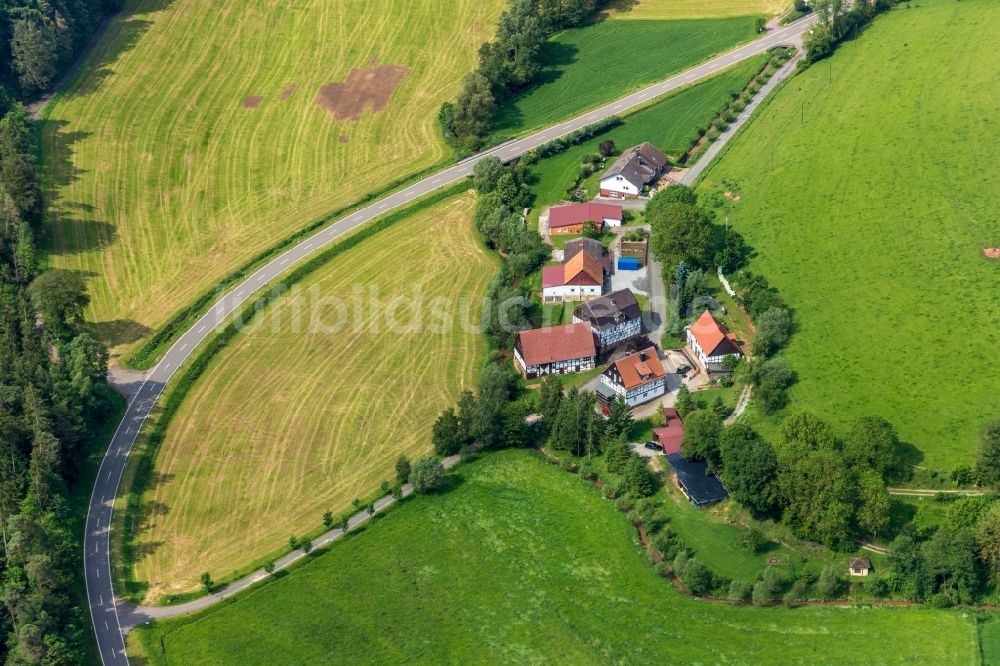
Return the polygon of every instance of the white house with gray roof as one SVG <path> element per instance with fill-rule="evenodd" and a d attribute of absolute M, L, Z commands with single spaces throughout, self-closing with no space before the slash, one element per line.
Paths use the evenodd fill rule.
<path fill-rule="evenodd" d="M 625 150 L 606 172 L 600 178 L 600 193 L 602 197 L 622 199 L 639 197 L 642 193 L 644 186 L 651 184 L 669 169 L 666 156 L 648 141 Z"/>

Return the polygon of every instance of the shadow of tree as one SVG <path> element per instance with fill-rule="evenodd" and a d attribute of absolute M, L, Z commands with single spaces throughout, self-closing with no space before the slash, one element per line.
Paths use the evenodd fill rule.
<path fill-rule="evenodd" d="M 601 22 L 610 18 L 614 15 L 629 13 L 639 4 L 640 0 L 613 0 L 605 6 L 603 10 L 599 12 L 595 15 L 594 22 Z"/>
<path fill-rule="evenodd" d="M 102 340 L 111 347 L 132 343 L 148 335 L 152 330 L 146 326 L 133 320 L 122 319 L 102 322 L 95 322 L 91 325 L 98 338 Z"/>
<path fill-rule="evenodd" d="M 64 88 L 61 92 L 62 96 L 67 99 L 89 95 L 97 91 L 108 77 L 114 73 L 112 65 L 117 62 L 122 54 L 132 49 L 154 23 L 147 18 L 137 18 L 138 14 L 148 15 L 163 11 L 171 6 L 175 0 L 148 0 L 132 3 L 110 18 L 99 39 L 83 56 L 67 74 Z"/>

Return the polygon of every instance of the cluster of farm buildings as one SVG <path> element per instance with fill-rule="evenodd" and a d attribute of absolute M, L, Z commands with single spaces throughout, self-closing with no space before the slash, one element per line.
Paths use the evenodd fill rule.
<path fill-rule="evenodd" d="M 573 311 L 572 323 L 520 331 L 515 342 L 513 353 L 516 369 L 527 379 L 587 372 L 605 366 L 596 380 L 589 381 L 597 407 L 606 413 L 612 401 L 621 398 L 630 408 L 663 403 L 663 399 L 680 386 L 690 367 L 667 371 L 671 364 L 661 350 L 645 336 L 642 307 L 631 289 L 608 290 L 610 274 L 615 270 L 635 270 L 646 258 L 620 256 L 616 267 L 601 241 L 581 236 L 565 243 L 561 263 L 542 270 L 541 296 L 543 303 L 579 302 Z M 704 462 L 686 460 L 680 450 L 684 424 L 673 409 L 665 406 L 666 425 L 654 432 L 671 469 L 673 480 L 696 506 L 701 506 L 726 498 L 726 492 L 718 478 L 708 470 Z M 667 158 L 648 142 L 625 151 L 600 178 L 600 198 L 625 200 L 642 196 L 667 168 Z M 738 358 L 743 354 L 736 339 L 707 309 L 685 330 L 686 348 L 678 351 L 705 375 L 729 371 L 723 362 L 728 357 Z M 552 206 L 548 213 L 549 232 L 554 236 L 580 236 L 589 224 L 599 231 L 624 225 L 622 204 L 608 200 Z"/>

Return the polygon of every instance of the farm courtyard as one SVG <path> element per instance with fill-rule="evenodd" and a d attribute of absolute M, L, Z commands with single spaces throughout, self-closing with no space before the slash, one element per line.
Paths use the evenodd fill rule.
<path fill-rule="evenodd" d="M 485 340 L 475 332 L 485 286 L 497 268 L 474 236 L 470 220 L 474 197 L 464 194 L 421 210 L 335 258 L 293 288 L 283 299 L 260 314 L 250 332 L 240 335 L 214 359 L 172 421 L 155 464 L 157 480 L 144 497 L 144 521 L 133 569 L 136 580 L 149 585 L 148 599 L 196 590 L 201 572 L 208 570 L 219 580 L 260 560 L 286 552 L 290 533 L 303 534 L 320 527 L 323 511 L 345 512 L 353 499 L 377 492 L 381 481 L 393 479 L 393 463 L 402 453 L 412 457 L 430 451 L 430 428 L 442 405 L 452 403 L 472 383 L 485 357 Z"/>
<path fill-rule="evenodd" d="M 879 19 L 854 41 L 845 42 L 834 56 L 792 79 L 749 124 L 707 175 L 704 186 L 735 191 L 741 198 L 722 211 L 759 254 L 750 268 L 764 274 L 796 311 L 797 328 L 785 355 L 800 377 L 791 394 L 792 409 L 809 409 L 841 427 L 864 414 L 880 415 L 894 423 L 904 441 L 917 449 L 910 461 L 945 472 L 975 460 L 975 433 L 996 413 L 1000 374 L 1000 263 L 983 258 L 983 248 L 1000 245 L 996 211 L 1000 208 L 1000 152 L 996 116 L 1000 101 L 995 72 L 1000 71 L 1000 4 L 986 0 L 902 7 Z M 948 62 L 945 73 L 926 65 L 930 62 Z"/>

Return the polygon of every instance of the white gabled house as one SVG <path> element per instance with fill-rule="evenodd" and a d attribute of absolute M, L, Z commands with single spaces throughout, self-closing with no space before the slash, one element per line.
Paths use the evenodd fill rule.
<path fill-rule="evenodd" d="M 685 328 L 688 346 L 691 350 L 700 366 L 706 370 L 721 370 L 721 365 L 727 356 L 732 356 L 738 359 L 743 355 L 736 341 L 734 334 L 730 333 L 714 318 L 709 310 L 705 310 L 696 322 Z"/>
<path fill-rule="evenodd" d="M 580 323 L 528 330 L 519 332 L 513 350 L 515 366 L 524 377 L 529 379 L 551 374 L 569 374 L 590 370 L 595 367 L 597 354 L 593 334 L 589 324 Z"/>
<path fill-rule="evenodd" d="M 604 264 L 587 252 L 579 252 L 564 263 L 556 266 L 545 267 L 542 271 L 542 292 L 543 302 L 584 301 L 599 297 L 603 293 L 604 279 Z"/>
<path fill-rule="evenodd" d="M 597 389 L 597 400 L 606 407 L 618 396 L 623 397 L 630 408 L 665 395 L 667 386 L 666 374 L 656 348 L 650 347 L 609 364 L 601 376 L 601 383 Z"/>
<path fill-rule="evenodd" d="M 600 350 L 605 351 L 642 334 L 642 314 L 641 309 L 633 293 L 627 289 L 623 289 L 582 304 L 575 308 L 573 314 L 573 322 L 590 322 Z"/>
<path fill-rule="evenodd" d="M 600 195 L 607 198 L 622 199 L 639 197 L 642 193 L 644 187 L 651 184 L 669 169 L 666 156 L 650 143 L 646 142 L 637 146 L 625 150 L 606 172 L 600 177 Z"/>

